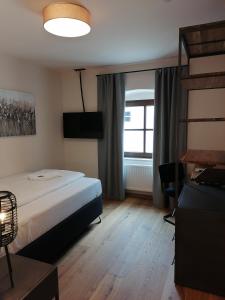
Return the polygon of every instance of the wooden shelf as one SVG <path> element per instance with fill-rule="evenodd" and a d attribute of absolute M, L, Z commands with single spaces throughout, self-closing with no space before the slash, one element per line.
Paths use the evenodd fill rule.
<path fill-rule="evenodd" d="M 189 149 L 181 159 L 182 162 L 185 163 L 192 163 L 200 165 L 206 165 L 210 166 L 219 165 L 225 165 L 225 151 L 209 150 L 197 150 Z"/>
<path fill-rule="evenodd" d="M 193 58 L 206 56 L 217 55 L 225 54 L 225 21 L 216 22 L 212 23 L 186 27 L 180 28 L 180 36 L 183 43 L 186 51 L 189 58 Z"/>
<path fill-rule="evenodd" d="M 188 76 L 181 79 L 181 80 L 183 87 L 189 90 L 209 89 L 224 88 L 225 88 L 225 72 L 218 72 L 214 73 L 208 73 L 193 75 Z"/>
<path fill-rule="evenodd" d="M 221 122 L 225 121 L 225 118 L 192 118 L 188 119 L 182 119 L 179 121 L 183 123 L 194 122 Z"/>

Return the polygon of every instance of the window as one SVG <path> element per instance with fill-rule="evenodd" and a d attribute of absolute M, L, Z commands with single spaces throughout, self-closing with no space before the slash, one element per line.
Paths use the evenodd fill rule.
<path fill-rule="evenodd" d="M 124 147 L 125 157 L 133 157 L 148 158 L 152 158 L 153 146 L 153 137 L 154 115 L 154 100 L 135 100 L 133 101 L 127 101 L 126 104 L 124 119 Z"/>

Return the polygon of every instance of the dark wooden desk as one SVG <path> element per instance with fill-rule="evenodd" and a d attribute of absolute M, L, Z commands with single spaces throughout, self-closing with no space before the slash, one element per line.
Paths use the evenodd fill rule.
<path fill-rule="evenodd" d="M 51 300 L 54 298 L 57 300 L 59 299 L 58 286 L 58 280 L 57 267 L 48 264 L 24 257 L 16 255 L 10 255 L 12 264 L 13 274 L 14 283 L 15 287 L 11 288 L 8 272 L 7 265 L 5 257 L 0 259 L 0 300 L 18 300 L 22 299 L 31 300 Z"/>
<path fill-rule="evenodd" d="M 175 240 L 175 283 L 224 296 L 225 296 L 225 190 L 219 188 L 200 185 L 186 184 L 180 194 L 178 207 L 176 211 Z"/>

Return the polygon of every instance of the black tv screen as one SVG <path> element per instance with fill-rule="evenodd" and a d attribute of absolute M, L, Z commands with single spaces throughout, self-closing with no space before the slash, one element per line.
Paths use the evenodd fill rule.
<path fill-rule="evenodd" d="M 64 138 L 91 138 L 89 139 L 102 138 L 103 136 L 103 123 L 102 112 L 86 112 L 80 113 L 73 112 L 69 113 L 63 113 L 63 122 Z"/>

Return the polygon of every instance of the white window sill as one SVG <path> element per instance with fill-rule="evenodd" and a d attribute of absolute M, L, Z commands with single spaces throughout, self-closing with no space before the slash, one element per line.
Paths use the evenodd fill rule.
<path fill-rule="evenodd" d="M 151 167 L 153 163 L 152 158 L 148 159 L 150 158 L 138 158 L 124 157 L 124 165 L 138 165 L 147 166 Z"/>

